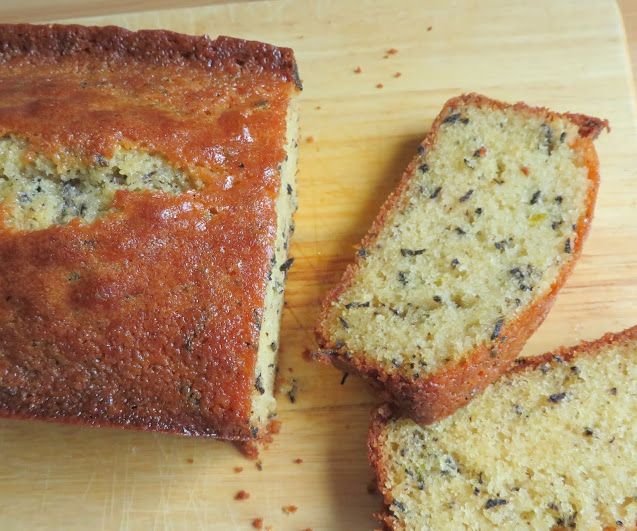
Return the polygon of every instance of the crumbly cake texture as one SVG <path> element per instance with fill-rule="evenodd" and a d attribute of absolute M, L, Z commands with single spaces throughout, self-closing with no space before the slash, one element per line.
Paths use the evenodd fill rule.
<path fill-rule="evenodd" d="M 387 405 L 380 408 L 373 417 L 369 438 L 369 456 L 378 476 L 378 484 L 387 504 L 386 512 L 378 516 L 389 528 L 398 530 L 451 529 L 637 529 L 637 493 L 634 486 L 637 473 L 637 427 L 634 420 L 637 415 L 637 326 L 618 334 L 608 334 L 597 341 L 533 358 L 521 358 L 519 364 L 465 408 L 434 424 L 423 427 L 405 418 L 393 418 Z"/>
<path fill-rule="evenodd" d="M 287 253 L 296 201 L 296 96 L 301 88 L 292 50 L 228 37 L 190 36 L 155 30 L 133 32 L 117 27 L 87 27 L 72 25 L 0 25 L 0 415 L 181 433 L 247 441 L 265 437 L 269 420 L 275 413 L 273 390 L 284 282 L 291 262 Z"/>
<path fill-rule="evenodd" d="M 421 422 L 434 422 L 467 402 L 505 371 L 533 331 L 539 326 L 579 255 L 592 217 L 599 179 L 597 158 L 592 142 L 607 122 L 582 115 L 560 114 L 522 104 L 508 105 L 472 93 L 447 101 L 395 192 L 388 199 L 357 252 L 355 262 L 347 268 L 339 285 L 326 298 L 317 330 L 319 358 L 331 360 L 339 368 L 362 375 L 385 392 L 386 397 Z"/>

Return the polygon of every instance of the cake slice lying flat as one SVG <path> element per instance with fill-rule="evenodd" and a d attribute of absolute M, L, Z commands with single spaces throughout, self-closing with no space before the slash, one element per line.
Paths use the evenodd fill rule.
<path fill-rule="evenodd" d="M 325 300 L 317 333 L 322 355 L 344 370 L 361 374 L 384 389 L 389 398 L 422 422 L 431 422 L 446 415 L 468 401 L 506 369 L 544 317 L 578 257 L 592 217 L 599 179 L 597 158 L 592 141 L 607 122 L 581 115 L 559 114 L 521 104 L 511 106 L 476 95 L 464 95 L 447 102 L 393 195 L 388 199 L 358 251 L 355 263 L 348 267 L 341 282 Z"/>
<path fill-rule="evenodd" d="M 295 205 L 296 125 L 294 99 L 300 88 L 292 50 L 230 38 L 193 37 L 165 31 L 132 32 L 116 27 L 2 25 L 0 37 L 0 415 L 99 425 L 108 425 L 243 440 L 261 437 L 274 410 L 273 385 L 284 280 L 289 264 L 287 250 Z"/>
<path fill-rule="evenodd" d="M 377 472 L 379 485 L 387 505 L 387 512 L 380 516 L 390 528 L 404 530 L 511 529 L 636 529 L 637 523 L 637 326 L 618 334 L 609 334 L 597 341 L 538 357 L 517 360 L 521 363 L 467 406 L 439 422 L 423 427 L 408 419 L 392 419 L 387 407 L 380 408 L 373 419 L 369 439 L 370 459 Z"/>

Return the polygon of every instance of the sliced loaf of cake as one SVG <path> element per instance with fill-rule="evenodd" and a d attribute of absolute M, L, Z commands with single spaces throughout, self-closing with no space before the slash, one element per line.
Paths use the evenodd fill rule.
<path fill-rule="evenodd" d="M 321 356 L 346 371 L 361 374 L 382 387 L 390 399 L 422 422 L 431 422 L 451 413 L 503 373 L 545 316 L 578 257 L 592 217 L 599 179 L 597 157 L 592 142 L 607 122 L 576 114 L 560 114 L 522 104 L 508 105 L 472 93 L 447 101 L 395 192 L 388 199 L 358 251 L 355 262 L 347 268 L 340 284 L 326 298 L 317 332 Z"/>
<path fill-rule="evenodd" d="M 264 437 L 276 406 L 273 393 L 280 320 L 296 196 L 297 99 L 301 87 L 292 50 L 228 37 L 191 36 L 158 30 L 132 32 L 122 28 L 67 25 L 0 25 L 0 417 L 20 417 L 151 430 L 250 441 Z"/>
<path fill-rule="evenodd" d="M 392 529 L 409 530 L 501 529 L 506 530 L 596 529 L 637 528 L 637 326 L 618 334 L 609 334 L 597 341 L 538 357 L 518 360 L 519 364 L 465 408 L 434 424 L 423 427 L 408 419 L 392 419 L 388 407 L 381 408 L 373 419 L 369 437 L 370 459 L 376 470 L 388 510 L 379 517 Z"/>

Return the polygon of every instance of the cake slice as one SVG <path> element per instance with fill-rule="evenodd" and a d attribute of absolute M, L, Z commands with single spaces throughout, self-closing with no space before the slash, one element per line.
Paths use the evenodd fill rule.
<path fill-rule="evenodd" d="M 517 360 L 519 364 L 467 406 L 439 422 L 423 427 L 408 419 L 392 418 L 386 406 L 374 415 L 369 437 L 369 454 L 388 508 L 380 517 L 392 530 L 501 529 L 505 530 L 598 529 L 637 528 L 637 349 L 637 330 L 636 326 L 618 334 L 609 334 L 596 341 L 542 356 Z"/>
<path fill-rule="evenodd" d="M 345 371 L 358 373 L 382 388 L 389 399 L 421 422 L 432 422 L 449 414 L 472 398 L 505 371 L 528 338 L 545 317 L 559 288 L 563 285 L 581 251 L 593 213 L 599 179 L 597 157 L 592 142 L 607 122 L 576 114 L 561 114 L 520 104 L 509 105 L 472 94 L 448 100 L 405 173 L 396 191 L 389 197 L 338 286 L 326 297 L 317 331 L 321 356 Z"/>
<path fill-rule="evenodd" d="M 275 409 L 273 387 L 284 281 L 291 262 L 287 254 L 295 201 L 296 142 L 297 120 L 294 100 L 301 87 L 292 50 L 226 37 L 188 36 L 166 31 L 130 31 L 116 27 L 1 25 L 0 30 L 0 354 L 0 416 L 31 418 L 209 436 L 241 441 L 261 438 Z"/>

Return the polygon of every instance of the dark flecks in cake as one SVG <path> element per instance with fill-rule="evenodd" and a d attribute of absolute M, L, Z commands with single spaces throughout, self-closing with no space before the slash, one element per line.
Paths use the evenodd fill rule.
<path fill-rule="evenodd" d="M 360 248 L 357 252 L 358 256 L 362 258 L 364 258 L 368 256 L 368 252 L 366 248 Z"/>
<path fill-rule="evenodd" d="M 391 307 L 389 307 L 389 310 L 395 315 L 403 319 L 405 318 L 407 313 L 405 309 L 405 311 L 401 311 L 395 308 Z"/>
<path fill-rule="evenodd" d="M 289 195 L 292 195 L 293 191 L 293 187 L 288 183 L 286 187 L 288 196 Z"/>
<path fill-rule="evenodd" d="M 473 189 L 469 189 L 464 195 L 459 198 L 459 202 L 464 202 L 468 200 L 472 195 L 474 191 Z"/>
<path fill-rule="evenodd" d="M 459 113 L 453 113 L 451 114 L 450 114 L 444 119 L 442 123 L 445 124 L 453 124 L 457 122 L 461 122 L 462 124 L 466 125 L 469 123 L 469 119 L 465 117 L 464 117 Z"/>
<path fill-rule="evenodd" d="M 270 344 L 270 348 L 272 351 L 276 351 L 278 347 L 277 343 L 278 342 L 274 341 Z"/>
<path fill-rule="evenodd" d="M 412 256 L 417 256 L 422 254 L 425 253 L 426 249 L 413 249 L 401 248 L 400 252 L 403 257 Z"/>
<path fill-rule="evenodd" d="M 561 204 L 563 200 L 563 197 L 560 195 L 559 195 L 555 197 L 554 200 L 556 203 Z"/>
<path fill-rule="evenodd" d="M 563 220 L 558 220 L 560 221 L 556 221 L 552 222 L 551 227 L 553 230 L 557 230 L 563 223 Z"/>
<path fill-rule="evenodd" d="M 508 239 L 504 239 L 496 242 L 494 242 L 494 247 L 501 252 L 504 252 L 505 248 L 510 246 L 513 242 L 513 238 L 509 237 Z"/>
<path fill-rule="evenodd" d="M 265 388 L 263 386 L 262 375 L 260 374 L 259 373 L 255 381 L 255 388 L 262 396 L 265 392 Z"/>
<path fill-rule="evenodd" d="M 344 305 L 346 309 L 359 308 L 368 308 L 370 305 L 370 301 L 369 301 L 361 303 L 359 302 L 350 302 Z"/>
<path fill-rule="evenodd" d="M 406 285 L 408 284 L 408 279 L 407 277 L 408 273 L 404 271 L 399 271 L 398 274 L 398 279 L 401 284 L 405 286 Z"/>
<path fill-rule="evenodd" d="M 423 173 L 425 173 L 429 171 L 429 167 L 428 164 L 424 163 L 420 165 L 419 164 L 418 169 Z"/>
<path fill-rule="evenodd" d="M 466 233 L 462 228 L 458 227 L 456 227 L 455 230 L 456 234 L 461 235 L 466 235 Z"/>
<path fill-rule="evenodd" d="M 571 247 L 571 243 L 570 239 L 571 238 L 567 239 L 564 245 L 564 252 L 570 254 L 572 251 Z"/>
<path fill-rule="evenodd" d="M 257 438 L 259 430 L 259 428 L 255 426 L 252 426 L 250 429 L 252 437 L 255 438 Z"/>
<path fill-rule="evenodd" d="M 493 329 L 490 340 L 494 340 L 497 339 L 500 335 L 502 327 L 504 323 L 504 318 L 500 317 L 496 322 Z"/>
<path fill-rule="evenodd" d="M 346 320 L 341 316 L 338 317 L 340 323 L 343 328 L 348 329 L 349 329 L 349 324 L 347 320 Z"/>
<path fill-rule="evenodd" d="M 548 398 L 550 402 L 554 403 L 558 403 L 562 401 L 566 396 L 566 392 L 558 392 L 560 393 L 555 393 L 550 395 Z"/>
<path fill-rule="evenodd" d="M 541 191 L 539 190 L 538 190 L 533 193 L 533 194 L 530 201 L 530 204 L 533 205 L 537 203 L 541 195 Z"/>
<path fill-rule="evenodd" d="M 434 302 L 439 303 L 443 302 L 442 301 L 441 297 L 437 295 L 434 295 L 433 298 Z"/>
<path fill-rule="evenodd" d="M 279 269 L 283 272 L 286 273 L 291 267 L 294 262 L 295 259 L 293 257 L 289 257 L 283 264 L 282 263 Z"/>
<path fill-rule="evenodd" d="M 473 160 L 468 158 L 464 158 L 463 161 L 466 166 L 471 169 L 475 169 L 476 168 L 476 164 Z"/>
<path fill-rule="evenodd" d="M 560 143 L 564 143 L 565 140 L 567 135 L 566 131 L 563 131 L 560 135 Z"/>
<path fill-rule="evenodd" d="M 394 500 L 392 503 L 392 508 L 394 507 L 400 511 L 404 512 L 406 509 L 403 503 L 397 500 Z"/>
<path fill-rule="evenodd" d="M 80 280 L 81 276 L 79 272 L 71 272 L 68 277 L 68 281 L 70 281 L 71 282 Z"/>
<path fill-rule="evenodd" d="M 483 210 L 481 207 L 479 207 L 474 210 L 475 214 L 479 216 L 480 215 L 482 214 Z"/>
<path fill-rule="evenodd" d="M 544 138 L 544 143 L 546 147 L 549 156 L 551 155 L 554 148 L 554 140 L 553 131 L 550 126 L 546 124 L 542 124 L 541 127 L 542 134 Z"/>
<path fill-rule="evenodd" d="M 617 394 L 617 389 L 616 387 L 612 387 L 609 391 L 611 395 L 616 396 Z"/>
<path fill-rule="evenodd" d="M 498 506 L 505 505 L 509 502 L 505 499 L 501 498 L 489 498 L 485 504 L 485 509 L 491 509 Z"/>
<path fill-rule="evenodd" d="M 456 258 L 455 258 L 451 260 L 450 264 L 452 268 L 456 268 L 460 263 L 458 259 Z"/>
<path fill-rule="evenodd" d="M 430 195 L 430 199 L 435 199 L 439 194 L 441 190 L 441 186 L 436 187 L 434 190 Z"/>
<path fill-rule="evenodd" d="M 426 153 L 426 148 L 424 147 L 425 146 L 419 145 L 417 149 L 417 153 L 422 156 L 423 155 Z"/>
<path fill-rule="evenodd" d="M 400 368 L 402 365 L 402 360 L 395 358 L 393 358 L 391 362 L 394 367 L 396 368 Z"/>
<path fill-rule="evenodd" d="M 588 437 L 592 437 L 594 433 L 592 429 L 590 427 L 586 427 L 583 432 L 584 436 Z"/>
<path fill-rule="evenodd" d="M 477 158 L 480 158 L 485 156 L 487 151 L 486 148 L 487 147 L 482 146 L 473 153 L 473 156 Z"/>

